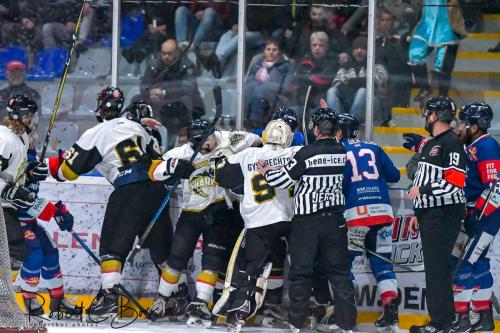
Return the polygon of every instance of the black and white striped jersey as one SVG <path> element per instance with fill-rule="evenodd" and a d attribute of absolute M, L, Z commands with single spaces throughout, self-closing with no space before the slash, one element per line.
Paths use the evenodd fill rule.
<path fill-rule="evenodd" d="M 452 130 L 448 130 L 435 137 L 428 141 L 422 149 L 418 163 L 413 185 L 420 188 L 421 196 L 414 198 L 414 209 L 427 208 L 466 202 L 464 191 L 466 172 L 466 155 L 464 147 L 460 140 Z"/>
<path fill-rule="evenodd" d="M 295 215 L 306 215 L 314 213 L 327 208 L 343 208 L 345 203 L 345 199 L 342 191 L 343 175 L 346 159 L 346 152 L 343 146 L 334 139 L 322 139 L 308 146 L 302 147 L 284 167 L 275 170 L 271 170 L 266 173 L 265 178 L 269 185 L 286 189 L 295 186 L 294 197 Z"/>

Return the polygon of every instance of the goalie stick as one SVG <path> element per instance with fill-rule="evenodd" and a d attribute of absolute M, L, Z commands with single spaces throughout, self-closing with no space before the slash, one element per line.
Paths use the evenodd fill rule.
<path fill-rule="evenodd" d="M 221 296 L 214 306 L 212 310 L 212 315 L 219 315 L 219 313 L 228 301 L 231 292 L 232 287 L 231 286 L 234 269 L 236 261 L 241 245 L 246 234 L 246 228 L 243 228 L 238 237 L 233 248 L 227 267 L 226 274 L 223 291 Z"/>
<path fill-rule="evenodd" d="M 167 205 L 169 201 L 172 194 L 180 184 L 181 180 L 177 178 L 171 188 L 168 192 L 164 200 L 146 229 L 143 234 L 140 238 L 138 243 L 131 252 L 127 260 L 132 265 L 135 256 L 142 248 L 147 238 L 155 224 Z M 216 112 L 210 128 L 203 136 L 198 144 L 195 149 L 189 160 L 189 163 L 192 163 L 200 151 L 203 143 L 207 140 L 208 136 L 212 134 L 216 124 L 222 114 L 222 92 L 220 86 L 215 86 L 213 89 L 213 93 L 215 102 L 215 106 Z"/>
<path fill-rule="evenodd" d="M 51 116 L 49 120 L 47 131 L 43 145 L 42 150 L 40 157 L 40 162 L 44 160 L 49 143 L 52 130 L 54 126 L 55 120 L 59 106 L 62 96 L 66 79 L 69 69 L 73 52 L 74 52 L 75 46 L 78 40 L 78 34 L 87 0 L 84 0 L 81 8 L 72 38 L 72 44 L 67 57 L 66 60 L 63 74 L 60 81 L 56 98 Z"/>

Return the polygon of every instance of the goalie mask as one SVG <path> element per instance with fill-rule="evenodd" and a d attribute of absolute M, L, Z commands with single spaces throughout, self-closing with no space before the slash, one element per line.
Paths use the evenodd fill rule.
<path fill-rule="evenodd" d="M 7 110 L 9 119 L 18 121 L 22 122 L 26 129 L 28 133 L 34 128 L 38 121 L 38 109 L 37 105 L 35 101 L 29 97 L 24 95 L 16 95 L 10 98 L 7 103 L 6 110 Z"/>
<path fill-rule="evenodd" d="M 132 103 L 126 108 L 124 112 L 127 119 L 140 123 L 142 118 L 153 118 L 153 111 L 151 105 L 150 105 L 143 100 L 141 99 L 140 99 Z"/>
<path fill-rule="evenodd" d="M 96 108 L 95 112 L 97 120 L 100 122 L 118 117 L 120 114 L 123 106 L 124 98 L 123 92 L 119 88 L 115 87 L 108 86 L 101 91 L 98 96 Z"/>
<path fill-rule="evenodd" d="M 273 120 L 268 123 L 265 129 L 262 134 L 262 139 L 265 144 L 270 144 L 279 146 L 283 148 L 290 147 L 294 135 L 289 125 L 283 120 L 279 119 L 280 120 Z"/>

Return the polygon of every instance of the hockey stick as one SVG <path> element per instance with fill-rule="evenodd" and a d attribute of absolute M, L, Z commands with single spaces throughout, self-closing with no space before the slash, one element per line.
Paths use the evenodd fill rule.
<path fill-rule="evenodd" d="M 457 260 L 456 264 L 452 273 L 452 280 L 453 282 L 456 276 L 456 275 L 461 267 L 462 264 L 469 249 L 469 247 L 472 242 L 473 237 L 469 237 L 460 256 Z M 481 209 L 477 222 L 478 223 L 482 220 L 490 198 L 497 184 L 499 179 L 497 174 L 497 178 L 493 181 L 489 190 L 482 208 Z"/>
<path fill-rule="evenodd" d="M 356 247 L 365 251 L 384 261 L 393 265 L 394 266 L 409 272 L 420 272 L 424 271 L 424 265 L 420 265 L 413 267 L 405 265 L 403 265 L 395 263 L 391 260 L 369 249 L 362 245 L 356 243 L 352 241 L 349 241 L 349 243 Z"/>
<path fill-rule="evenodd" d="M 302 121 L 302 125 L 304 136 L 305 144 L 308 145 L 308 137 L 307 132 L 306 119 L 307 107 L 311 90 L 312 86 L 310 84 L 307 89 L 306 96 L 304 104 Z"/>
<path fill-rule="evenodd" d="M 144 314 L 149 319 L 151 319 L 148 311 L 139 303 L 135 297 L 131 295 L 128 291 L 122 284 L 118 284 L 119 289 L 124 293 L 126 297 L 130 300 L 136 305 L 140 312 Z M 87 245 L 79 236 L 75 231 L 71 230 L 70 232 L 71 234 L 74 238 L 90 256 L 99 266 L 100 264 L 100 260 Z"/>
<path fill-rule="evenodd" d="M 231 286 L 234 269 L 236 261 L 241 245 L 246 234 L 246 228 L 243 228 L 238 237 L 233 248 L 227 267 L 226 272 L 223 291 L 221 296 L 214 306 L 212 310 L 212 314 L 216 316 L 220 312 L 227 302 L 229 298 L 231 291 Z"/>
<path fill-rule="evenodd" d="M 127 260 L 132 265 L 135 255 L 141 250 L 143 245 L 152 229 L 168 203 L 172 194 L 177 188 L 181 181 L 178 177 L 168 192 L 164 200 L 152 219 L 147 228 L 139 240 L 138 244 L 134 248 L 131 252 Z M 200 151 L 203 144 L 207 140 L 208 136 L 212 134 L 216 124 L 222 114 L 222 94 L 220 86 L 215 86 L 213 90 L 213 96 L 214 94 L 216 112 L 213 120 L 211 124 L 211 128 L 203 135 L 199 143 L 195 149 L 189 160 L 189 163 L 192 163 Z"/>
<path fill-rule="evenodd" d="M 57 95 L 49 122 L 45 139 L 40 157 L 40 162 L 44 160 L 49 143 L 51 132 L 52 131 L 59 106 L 61 100 L 64 87 L 71 61 L 71 58 L 78 40 L 78 34 L 84 11 L 87 0 L 83 0 L 83 2 L 76 25 L 75 30 L 72 36 L 72 44 L 69 51 L 65 64 L 64 71 L 59 84 Z"/>

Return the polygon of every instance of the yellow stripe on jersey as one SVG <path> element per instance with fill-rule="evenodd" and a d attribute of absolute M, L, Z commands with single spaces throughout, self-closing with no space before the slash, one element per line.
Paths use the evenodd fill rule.
<path fill-rule="evenodd" d="M 66 162 L 67 161 L 63 161 L 62 165 L 60 167 L 60 172 L 62 173 L 63 179 L 72 181 L 73 180 L 77 179 L 79 175 L 72 170 L 71 169 Z"/>
<path fill-rule="evenodd" d="M 157 181 L 154 177 L 154 172 L 160 163 L 165 162 L 161 160 L 152 160 L 152 163 L 148 171 L 149 178 L 153 181 Z"/>

